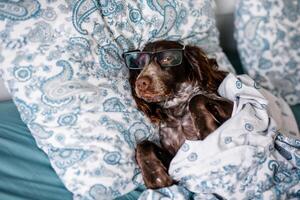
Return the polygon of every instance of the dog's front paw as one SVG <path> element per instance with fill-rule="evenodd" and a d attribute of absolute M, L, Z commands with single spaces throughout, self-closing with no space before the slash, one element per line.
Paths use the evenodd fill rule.
<path fill-rule="evenodd" d="M 139 166 L 141 170 L 144 182 L 147 188 L 156 189 L 170 186 L 175 183 L 174 182 L 167 172 L 167 169 L 159 159 L 155 153 L 157 153 L 159 147 L 152 143 L 147 141 L 140 144 L 138 144 L 136 154 L 136 159 Z"/>

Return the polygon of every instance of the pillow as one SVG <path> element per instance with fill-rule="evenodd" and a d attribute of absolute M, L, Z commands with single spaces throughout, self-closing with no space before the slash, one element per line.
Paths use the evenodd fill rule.
<path fill-rule="evenodd" d="M 284 97 L 289 104 L 294 105 L 300 102 L 300 33 L 299 29 L 300 25 L 300 2 L 292 0 L 262 1 L 239 0 L 236 7 L 235 18 L 236 32 L 235 36 L 238 44 L 238 48 L 243 65 L 246 71 L 258 82 L 272 91 L 275 95 Z"/>
<path fill-rule="evenodd" d="M 232 69 L 218 45 L 218 34 L 213 16 L 212 1 L 208 0 L 186 1 L 182 0 L 162 1 L 151 0 L 147 1 L 128 0 L 96 1 L 81 0 L 73 1 L 42 1 L 32 0 L 16 1 L 11 0 L 0 3 L 0 41 L 0 71 L 19 111 L 22 119 L 27 125 L 40 148 L 47 154 L 54 169 L 65 185 L 68 190 L 74 194 L 74 199 L 85 199 L 114 198 L 132 190 L 142 183 L 141 176 L 135 161 L 135 147 L 137 142 L 147 139 L 156 140 L 156 130 L 142 114 L 137 110 L 131 95 L 130 88 L 127 78 L 128 72 L 121 58 L 122 52 L 132 49 L 141 48 L 149 41 L 164 39 L 182 40 L 186 43 L 200 45 L 211 55 L 216 57 L 223 69 Z"/>

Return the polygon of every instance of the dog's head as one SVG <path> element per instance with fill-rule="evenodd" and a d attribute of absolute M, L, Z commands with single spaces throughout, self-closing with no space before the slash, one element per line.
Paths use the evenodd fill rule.
<path fill-rule="evenodd" d="M 173 97 L 183 83 L 189 83 L 202 89 L 208 92 L 215 92 L 223 78 L 223 74 L 217 73 L 217 62 L 213 59 L 209 59 L 206 55 L 200 48 L 193 46 L 186 46 L 174 41 L 156 41 L 158 42 L 148 43 L 141 52 L 134 51 L 134 52 L 125 53 L 124 57 L 127 65 L 130 69 L 130 79 L 133 95 L 134 96 L 139 108 L 149 115 L 150 111 L 155 107 L 156 103 L 163 102 Z"/>
<path fill-rule="evenodd" d="M 187 61 L 184 56 L 184 47 L 178 43 L 174 42 L 160 41 L 162 42 L 151 43 L 147 44 L 143 51 L 144 52 L 152 52 L 145 62 L 147 62 L 139 72 L 134 84 L 135 86 L 134 88 L 137 96 L 141 98 L 147 102 L 159 102 L 164 101 L 174 95 L 175 90 L 176 86 L 181 84 L 181 83 L 185 82 L 191 71 L 191 69 Z"/>

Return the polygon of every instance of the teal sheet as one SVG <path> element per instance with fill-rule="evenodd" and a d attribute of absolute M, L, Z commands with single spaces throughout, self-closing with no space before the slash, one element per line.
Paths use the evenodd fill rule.
<path fill-rule="evenodd" d="M 0 200 L 23 200 L 28 199 L 59 200 L 63 199 L 65 200 L 72 199 L 72 194 L 68 192 L 51 167 L 48 159 L 42 151 L 38 149 L 33 138 L 30 134 L 25 124 L 21 120 L 15 105 L 10 101 L 0 103 L 0 178 Z"/>
<path fill-rule="evenodd" d="M 26 126 L 21 120 L 17 110 L 12 101 L 8 101 L 4 102 L 0 102 L 0 200 L 72 200 L 72 195 L 64 186 L 50 165 L 50 163 L 46 155 L 39 149 L 38 149 L 34 140 Z M 143 190 L 142 188 L 139 188 L 125 196 L 117 199 L 119 200 L 136 200 Z"/>
<path fill-rule="evenodd" d="M 299 104 L 291 107 L 296 119 L 298 124 L 298 128 L 300 129 L 300 105 Z"/>

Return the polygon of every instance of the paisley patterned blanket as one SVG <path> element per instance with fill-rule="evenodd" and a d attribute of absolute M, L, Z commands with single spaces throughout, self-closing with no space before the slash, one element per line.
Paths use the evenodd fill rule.
<path fill-rule="evenodd" d="M 271 199 L 300 199 L 300 135 L 295 120 L 291 111 L 287 104 L 281 99 L 276 98 L 268 92 L 257 85 L 252 79 L 245 75 L 236 77 L 232 74 L 229 74 L 219 88 L 218 92 L 224 97 L 234 101 L 234 108 L 232 117 L 213 133 L 202 141 L 186 141 L 172 161 L 170 166 L 169 173 L 175 180 L 179 181 L 179 185 L 157 190 L 146 190 L 139 199 L 145 200 L 162 199 L 197 199 L 206 200 L 229 199 L 247 200 L 252 199 L 270 200 Z"/>
<path fill-rule="evenodd" d="M 140 48 L 147 42 L 160 39 L 181 40 L 186 43 L 199 45 L 212 56 L 216 57 L 221 67 L 226 70 L 232 69 L 218 44 L 218 35 L 213 15 L 212 0 L 49 0 L 0 0 L 0 73 L 16 104 L 23 120 L 28 126 L 38 145 L 48 156 L 54 169 L 65 185 L 74 194 L 73 199 L 111 199 L 131 191 L 142 183 L 139 171 L 134 158 L 134 149 L 137 142 L 146 139 L 155 140 L 154 133 L 155 129 L 136 108 L 130 93 L 130 88 L 127 78 L 128 74 L 121 57 L 123 51 Z M 172 199 L 187 199 L 192 196 L 196 199 L 214 199 L 222 197 L 228 199 L 275 199 L 300 198 L 299 172 L 300 158 L 299 145 L 300 141 L 291 137 L 298 133 L 290 111 L 282 101 L 276 100 L 268 93 L 261 89 L 248 78 L 229 75 L 220 88 L 220 94 L 235 101 L 235 108 L 232 118 L 213 134 L 204 141 L 187 141 L 173 161 L 169 172 L 182 185 L 155 191 L 147 190 L 140 199 L 158 199 L 164 197 Z M 285 109 L 279 110 L 280 105 Z"/>
<path fill-rule="evenodd" d="M 73 199 L 111 199 L 131 191 L 142 183 L 139 171 L 134 158 L 134 150 L 137 142 L 147 139 L 154 140 L 153 134 L 156 130 L 137 109 L 132 99 L 128 79 L 128 72 L 123 63 L 121 55 L 124 51 L 142 48 L 147 42 L 160 39 L 179 40 L 187 43 L 201 46 L 211 56 L 216 57 L 223 69 L 228 70 L 232 69 L 218 44 L 218 32 L 215 25 L 211 0 L 89 0 L 0 0 L 0 73 L 16 104 L 23 120 L 27 125 L 39 146 L 48 156 L 54 169 L 65 185 L 68 190 L 74 194 Z"/>

